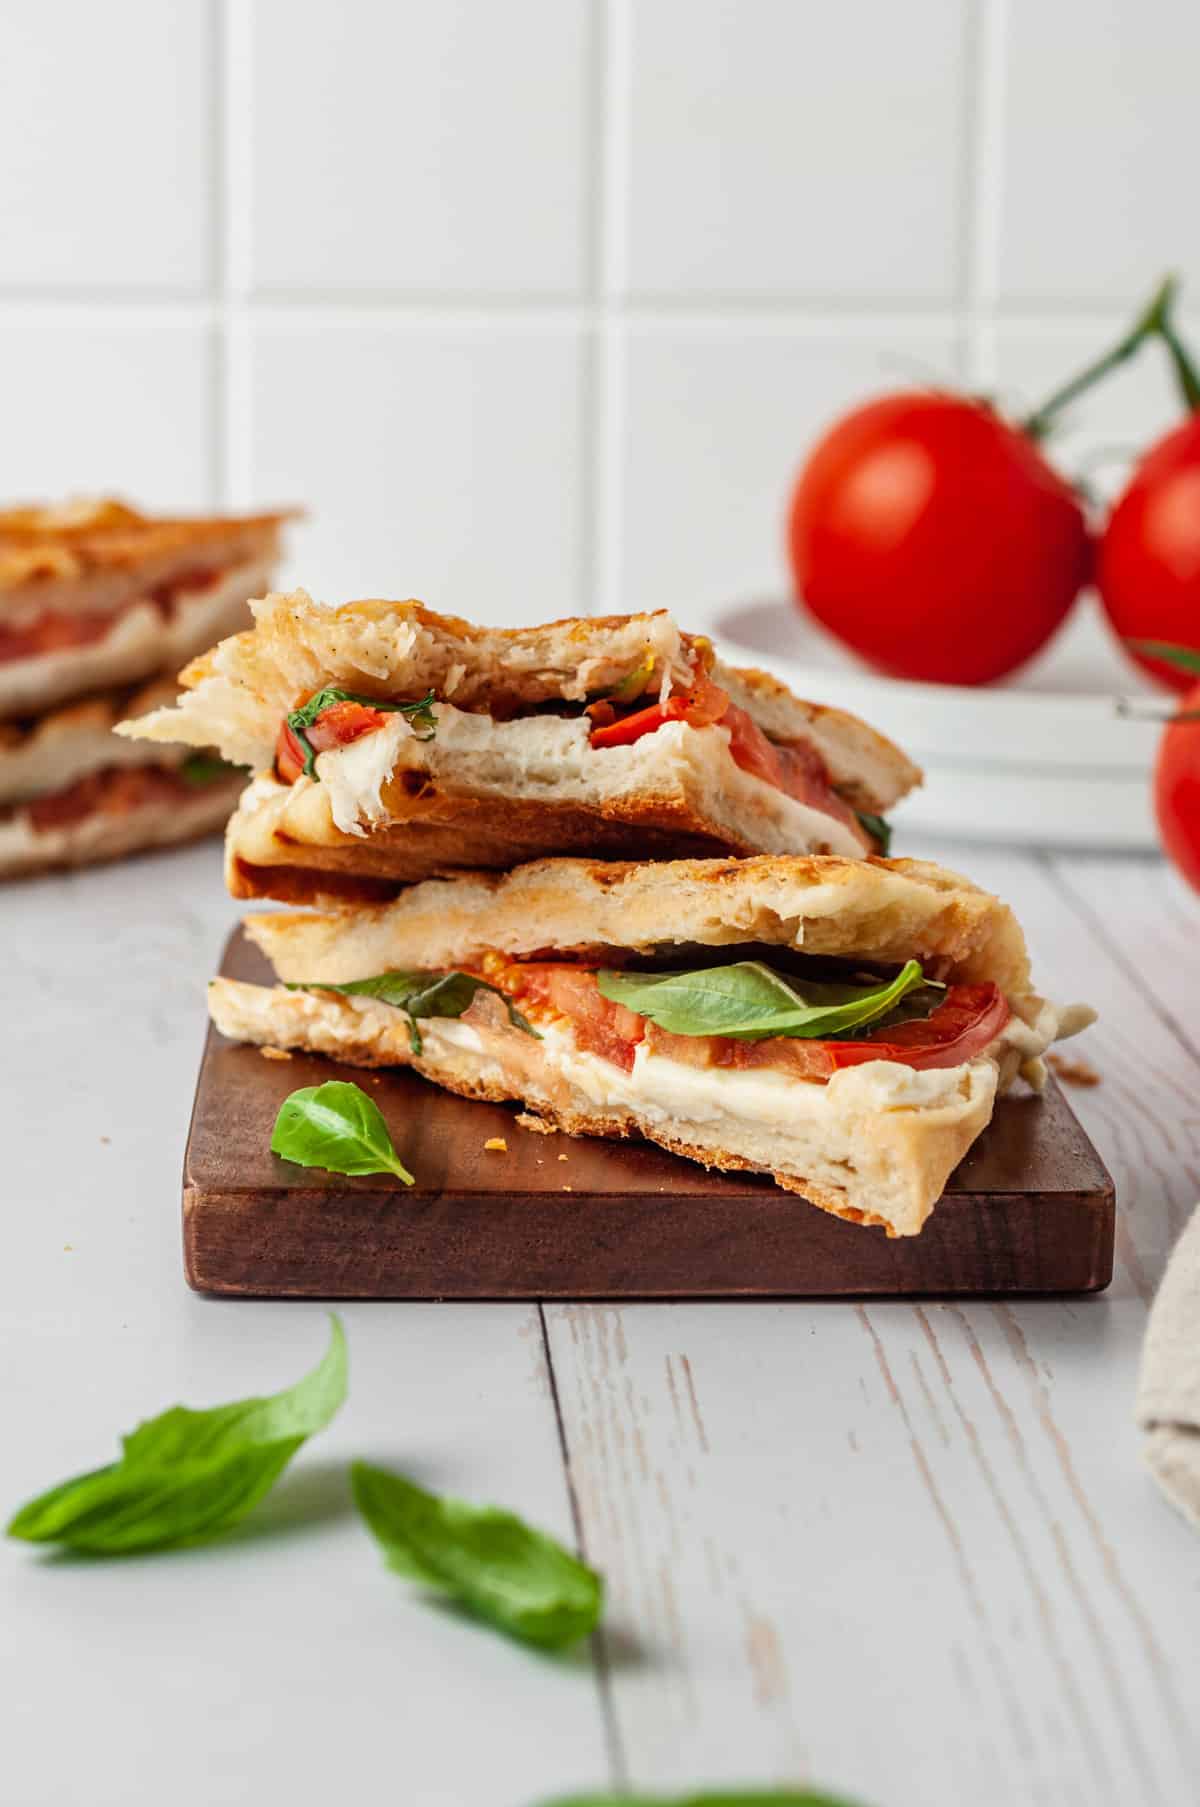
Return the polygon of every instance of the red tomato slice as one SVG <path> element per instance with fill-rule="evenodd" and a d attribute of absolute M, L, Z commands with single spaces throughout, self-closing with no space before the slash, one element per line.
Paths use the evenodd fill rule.
<path fill-rule="evenodd" d="M 797 745 L 773 745 L 745 710 L 730 703 L 726 692 L 702 675 L 688 692 L 593 729 L 590 744 L 599 749 L 630 745 L 675 719 L 694 727 L 719 725 L 729 730 L 731 755 L 740 769 L 805 804 L 835 818 L 851 829 L 869 852 L 873 845 L 860 826 L 853 810 L 832 789 L 824 763 L 814 748 Z"/>
<path fill-rule="evenodd" d="M 667 721 L 683 719 L 685 712 L 682 699 L 672 698 L 665 704 L 656 704 L 599 728 L 594 728 L 590 736 L 590 743 L 594 748 L 602 749 L 631 745 L 664 725 Z"/>
<path fill-rule="evenodd" d="M 1011 1010 L 999 987 L 992 983 L 975 986 L 951 986 L 939 1007 L 927 1019 L 905 1022 L 873 1039 L 830 1041 L 823 1044 L 835 1069 L 878 1059 L 895 1061 L 920 1069 L 948 1067 L 962 1064 L 982 1051 L 998 1035 L 1010 1018 Z"/>
<path fill-rule="evenodd" d="M 590 739 L 592 746 L 601 749 L 633 744 L 669 721 L 684 721 L 697 728 L 722 721 L 730 708 L 728 695 L 704 674 L 699 674 L 686 694 L 670 696 L 665 703 L 654 704 L 623 718 L 593 729 Z"/>
<path fill-rule="evenodd" d="M 869 851 L 874 846 L 859 823 L 855 813 L 832 788 L 825 765 L 815 748 L 799 744 L 777 745 L 770 742 L 748 713 L 735 705 L 730 705 L 719 723 L 730 731 L 730 752 L 739 768 L 771 785 L 797 801 L 835 818 L 848 827 Z"/>
<path fill-rule="evenodd" d="M 383 725 L 387 719 L 387 713 L 355 702 L 343 701 L 330 704 L 304 732 L 315 753 L 346 745 Z M 286 784 L 294 783 L 304 770 L 305 760 L 304 750 L 285 717 L 280 728 L 276 744 L 276 768 L 279 779 Z"/>
<path fill-rule="evenodd" d="M 503 986 L 520 1003 L 528 1000 L 543 1004 L 570 1020 L 578 1045 L 598 1054 L 628 1072 L 632 1069 L 636 1045 L 646 1036 L 647 1020 L 621 1005 L 603 997 L 598 988 L 594 971 L 563 964 L 515 964 L 507 969 Z"/>
<path fill-rule="evenodd" d="M 942 1002 L 928 1018 L 906 1022 L 872 1039 L 838 1041 L 774 1036 L 753 1042 L 730 1037 L 681 1036 L 665 1031 L 627 1008 L 601 996 L 593 970 L 555 963 L 510 964 L 492 980 L 516 999 L 545 1004 L 570 1021 L 577 1043 L 630 1072 L 638 1043 L 646 1039 L 652 1052 L 691 1066 L 779 1070 L 805 1080 L 827 1081 L 838 1069 L 875 1060 L 890 1061 L 918 1069 L 957 1066 L 976 1056 L 995 1039 L 1012 1013 L 1005 997 L 997 985 L 951 986 Z"/>

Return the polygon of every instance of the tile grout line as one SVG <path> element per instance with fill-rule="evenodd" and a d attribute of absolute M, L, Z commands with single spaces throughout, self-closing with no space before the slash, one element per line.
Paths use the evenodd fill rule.
<path fill-rule="evenodd" d="M 969 75 L 964 123 L 966 154 L 962 286 L 962 320 L 966 379 L 974 388 L 995 383 L 996 370 L 996 323 L 1002 187 L 1001 156 L 1008 0 L 974 0 L 968 22 Z"/>
<path fill-rule="evenodd" d="M 592 0 L 586 46 L 587 74 L 584 159 L 585 291 L 589 301 L 585 317 L 580 323 L 577 349 L 580 392 L 580 454 L 575 488 L 579 523 L 578 576 L 579 612 L 595 616 L 598 603 L 603 500 L 600 476 L 600 449 L 604 433 L 604 345 L 599 313 L 603 293 L 606 246 L 607 180 L 606 140 L 608 127 L 609 73 L 607 65 L 609 36 L 606 0 Z"/>
<path fill-rule="evenodd" d="M 219 307 L 224 501 L 227 506 L 246 505 L 250 489 L 250 402 L 247 297 L 251 273 L 252 235 L 249 132 L 253 44 L 253 18 L 248 0 L 218 0 L 223 20 L 222 178 L 223 262 Z"/>
<path fill-rule="evenodd" d="M 624 1791 L 629 1785 L 628 1765 L 622 1744 L 615 1708 L 611 1671 L 604 1629 L 601 1623 L 590 1639 L 594 1670 L 612 1779 L 615 1786 Z M 588 1560 L 582 1513 L 578 1498 L 557 1377 L 553 1359 L 544 1302 L 539 1300 L 536 1307 L 541 1331 L 543 1351 L 577 1550 L 581 1559 Z"/>
<path fill-rule="evenodd" d="M 624 436 L 625 370 L 624 306 L 629 204 L 629 124 L 632 21 L 627 0 L 601 0 L 604 22 L 602 49 L 604 113 L 602 133 L 597 141 L 599 214 L 595 300 L 595 429 L 591 470 L 594 521 L 592 607 L 602 613 L 621 612 L 630 605 L 621 593 L 623 523 L 621 453 Z"/>
<path fill-rule="evenodd" d="M 214 307 L 207 325 L 211 349 L 209 380 L 210 419 L 208 458 L 211 507 L 220 508 L 227 504 L 228 488 L 227 452 L 227 350 L 222 301 L 228 277 L 227 216 L 227 148 L 229 100 L 226 79 L 228 24 L 225 0 L 209 0 L 209 70 L 212 87 L 212 117 L 208 148 L 211 204 L 209 256 Z"/>

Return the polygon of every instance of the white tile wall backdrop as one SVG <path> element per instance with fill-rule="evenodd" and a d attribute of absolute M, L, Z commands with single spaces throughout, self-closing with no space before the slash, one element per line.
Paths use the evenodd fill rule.
<path fill-rule="evenodd" d="M 322 594 L 401 593 L 494 621 L 663 602 L 698 617 L 718 602 L 783 587 L 781 515 L 793 469 L 829 412 L 874 388 L 933 376 L 1033 398 L 1114 331 L 1164 267 L 1180 267 L 1200 298 L 1200 252 L 1192 190 L 1200 149 L 1200 10 L 1176 0 L 510 0 L 22 0 L 5 0 L 0 91 L 0 494 L 19 495 L 114 487 L 155 504 L 307 502 L 288 574 Z M 1062 454 L 1116 476 L 1119 455 L 1173 413 L 1164 376 L 1148 363 L 1092 404 Z"/>

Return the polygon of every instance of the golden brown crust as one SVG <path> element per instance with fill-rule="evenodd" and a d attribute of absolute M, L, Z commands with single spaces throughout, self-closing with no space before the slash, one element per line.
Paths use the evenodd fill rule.
<path fill-rule="evenodd" d="M 1029 962 L 1021 929 L 1007 906 L 956 873 L 921 861 L 761 855 L 742 859 L 633 863 L 562 859 L 539 861 L 502 875 L 482 873 L 415 885 L 393 901 L 323 912 L 249 917 L 248 930 L 284 979 L 342 981 L 393 968 L 460 965 L 490 948 L 521 958 L 544 950 L 563 953 L 602 948 L 639 952 L 757 943 L 894 965 L 916 957 L 941 976 L 967 983 L 994 981 L 1012 998 L 1030 990 Z"/>
<path fill-rule="evenodd" d="M 300 511 L 280 510 L 245 516 L 150 517 L 111 497 L 58 505 L 27 505 L 0 511 L 0 593 L 61 582 L 76 582 L 101 573 L 140 573 L 149 565 L 187 553 L 188 557 L 270 535 Z"/>
<path fill-rule="evenodd" d="M 715 817 L 719 799 L 702 800 L 678 765 L 673 768 L 671 790 L 612 797 L 587 806 L 513 797 L 477 797 L 428 789 L 417 813 L 360 837 L 338 830 L 330 812 L 328 786 L 277 786 L 265 796 L 261 780 L 229 823 L 226 877 L 232 896 L 318 904 L 335 896 L 387 896 L 424 879 L 467 871 L 501 870 L 548 857 L 594 856 L 614 860 L 678 860 L 756 854 L 772 836 L 772 824 L 729 808 L 723 826 Z"/>

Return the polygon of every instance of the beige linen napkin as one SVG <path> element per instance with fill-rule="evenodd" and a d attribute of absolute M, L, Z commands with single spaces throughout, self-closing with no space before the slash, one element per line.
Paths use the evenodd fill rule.
<path fill-rule="evenodd" d="M 1174 1249 L 1151 1310 L 1143 1349 L 1136 1417 L 1145 1434 L 1144 1457 L 1152 1475 L 1172 1503 L 1200 1529 L 1200 1209 L 1198 1205 Z"/>

